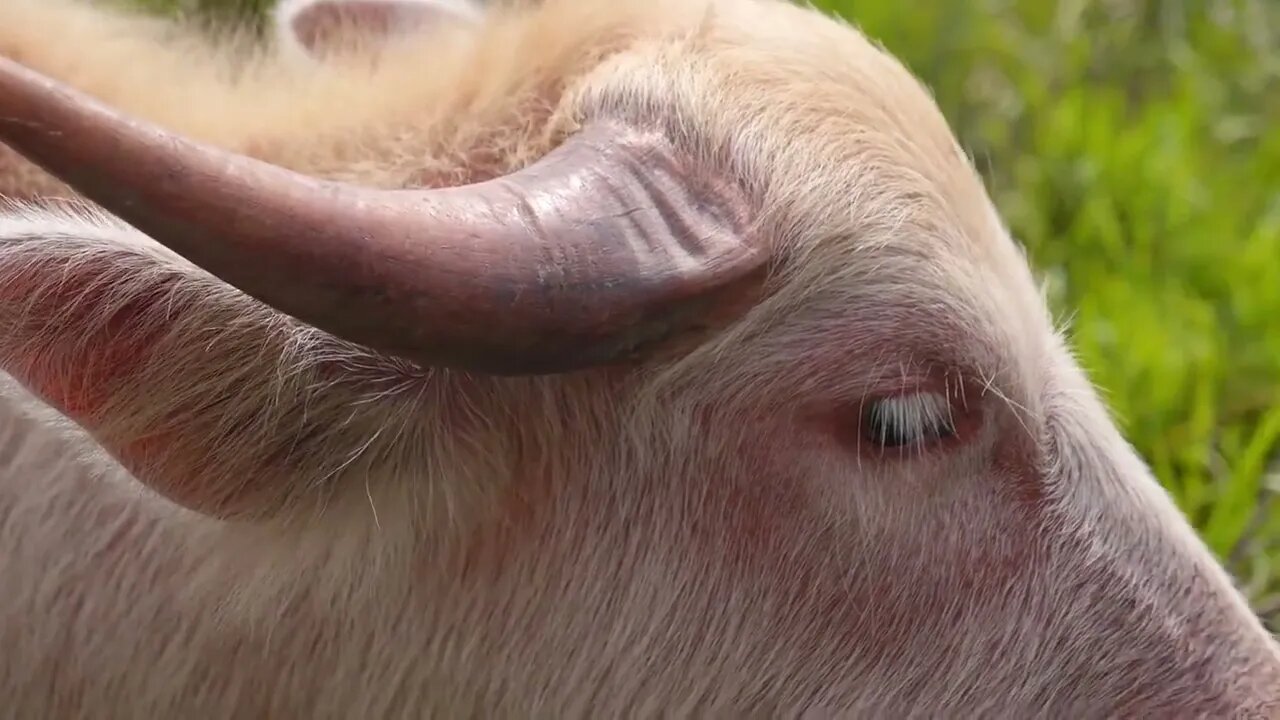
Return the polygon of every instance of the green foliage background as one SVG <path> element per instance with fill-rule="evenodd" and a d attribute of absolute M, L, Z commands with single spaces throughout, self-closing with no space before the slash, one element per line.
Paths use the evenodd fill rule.
<path fill-rule="evenodd" d="M 1127 434 L 1215 552 L 1225 559 L 1273 630 L 1280 630 L 1280 361 L 1280 108 L 1280 3 L 1275 0 L 917 0 L 816 0 L 821 8 L 844 15 L 898 56 L 929 85 L 984 175 L 1004 215 L 1048 282 L 1052 307 L 1069 325 L 1082 362 L 1105 394 Z M 258 16 L 272 0 L 127 0 L 159 11 L 209 14 L 217 18 Z"/>

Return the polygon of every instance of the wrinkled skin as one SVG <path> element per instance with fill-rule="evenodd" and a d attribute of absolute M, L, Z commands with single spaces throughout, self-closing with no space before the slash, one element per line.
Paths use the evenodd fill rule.
<path fill-rule="evenodd" d="M 419 369 L 315 331 L 233 290 L 102 213 L 26 209 L 0 214 L 0 366 L 14 377 L 5 394 L 0 485 L 0 694 L 16 717 L 602 717 L 664 715 L 919 717 L 1273 717 L 1280 713 L 1280 649 L 1119 432 L 1055 331 L 1027 266 L 931 99 L 899 65 L 850 29 L 808 10 L 765 0 L 556 2 L 436 23 L 417 18 L 390 37 L 381 19 L 346 51 L 303 36 L 231 86 L 209 45 L 68 0 L 2 0 L 0 52 L 178 132 L 322 177 L 382 187 L 464 184 L 513 170 L 546 152 L 554 130 L 600 115 L 669 127 L 689 155 L 751 188 L 760 234 L 778 248 L 774 275 L 750 306 L 638 363 L 547 377 L 512 378 Z M 0 157 L 0 190 L 29 199 L 68 191 L 7 154 Z M 261 515 L 227 520 L 206 512 L 213 497 L 264 507 Z M 66 38 L 30 37 L 35 25 L 64 27 Z M 292 3 L 282 34 L 307 7 Z M 934 434 L 930 419 L 946 417 L 951 430 Z"/>

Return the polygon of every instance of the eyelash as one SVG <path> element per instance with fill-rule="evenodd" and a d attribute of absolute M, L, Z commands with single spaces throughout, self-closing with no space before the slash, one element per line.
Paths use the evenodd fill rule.
<path fill-rule="evenodd" d="M 860 421 L 862 438 L 876 449 L 903 449 L 911 447 L 925 447 L 935 442 L 953 437 L 956 433 L 951 404 L 943 394 L 930 392 L 920 392 L 875 399 L 865 403 Z"/>

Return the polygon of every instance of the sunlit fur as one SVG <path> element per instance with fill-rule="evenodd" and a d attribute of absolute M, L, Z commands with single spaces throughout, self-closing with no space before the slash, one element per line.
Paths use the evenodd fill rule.
<path fill-rule="evenodd" d="M 1117 430 L 1055 332 L 1030 271 L 928 93 L 895 61 L 850 28 L 808 9 L 767 0 L 559 0 L 490 9 L 482 25 L 437 27 L 319 64 L 236 37 L 210 41 L 191 31 L 69 0 L 0 0 L 0 52 L 181 133 L 322 176 L 382 187 L 460 184 L 526 165 L 586 117 L 662 124 L 693 159 L 746 182 L 779 261 L 766 298 L 741 318 L 640 366 L 534 379 L 500 379 L 417 369 L 339 342 L 258 305 L 102 213 L 47 199 L 66 192 L 10 155 L 0 155 L 0 192 L 42 202 L 0 214 L 0 366 L 83 425 L 75 426 L 10 382 L 0 432 L 0 707 L 11 717 L 794 717 L 1268 717 L 1280 708 L 1280 651 Z M 856 428 L 868 397 L 938 391 L 956 399 L 958 442 L 877 455 Z M 234 495 L 257 516 L 227 522 L 190 508 Z M 148 451 L 129 474 L 112 459 L 145 441 Z"/>

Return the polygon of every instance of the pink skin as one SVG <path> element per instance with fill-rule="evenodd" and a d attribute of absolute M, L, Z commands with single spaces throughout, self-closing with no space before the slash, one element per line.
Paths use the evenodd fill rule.
<path fill-rule="evenodd" d="M 31 342 L 42 335 L 34 334 L 22 346 L 24 357 L 5 358 L 5 368 L 43 400 L 91 431 L 102 423 L 104 408 L 147 359 L 154 341 L 167 329 L 162 325 L 139 321 L 155 309 L 155 303 L 164 299 L 158 290 L 152 302 L 135 300 L 113 314 L 104 324 L 94 314 L 107 295 L 102 268 L 80 263 L 75 269 L 26 265 L 15 271 L 2 272 L 0 303 L 24 304 L 32 318 L 57 317 L 63 328 L 57 335 L 59 342 Z M 126 464 L 132 464 L 145 455 L 144 445 L 127 444 L 117 451 Z M 50 290 L 46 279 L 53 270 L 60 273 L 64 282 Z"/>
<path fill-rule="evenodd" d="M 287 38 L 296 42 L 309 53 L 317 57 L 324 57 L 332 49 L 356 39 L 366 42 L 378 43 L 407 32 L 422 31 L 439 24 L 475 21 L 479 13 L 465 0 L 419 0 L 413 3 L 402 0 L 364 0 L 356 3 L 345 0 L 321 0 L 307 3 L 295 11 L 296 2 L 282 4 L 278 11 L 289 30 Z"/>

